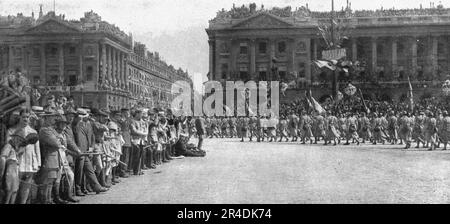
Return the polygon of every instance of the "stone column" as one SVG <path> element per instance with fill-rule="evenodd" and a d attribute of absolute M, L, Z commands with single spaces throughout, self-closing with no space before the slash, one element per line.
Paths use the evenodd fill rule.
<path fill-rule="evenodd" d="M 40 70 L 41 84 L 43 85 L 47 85 L 46 65 L 45 50 L 45 44 L 40 44 L 40 50 L 39 48 L 40 54 Z"/>
<path fill-rule="evenodd" d="M 108 67 L 107 73 L 107 77 L 109 84 L 110 85 L 111 85 L 113 81 L 112 76 L 112 47 L 108 45 L 106 45 L 107 47 L 107 69 Z"/>
<path fill-rule="evenodd" d="M 115 83 L 117 87 L 120 87 L 120 83 L 119 70 L 119 51 L 116 49 L 113 50 L 114 54 L 114 60 L 113 64 L 114 68 L 114 78 L 116 79 L 116 83 Z"/>
<path fill-rule="evenodd" d="M 430 62 L 431 68 L 431 74 L 433 79 L 435 79 L 437 77 L 438 63 L 438 36 L 432 36 L 431 39 L 432 44 L 431 49 L 431 58 L 430 56 L 431 64 Z"/>
<path fill-rule="evenodd" d="M 214 51 L 215 42 L 214 40 L 210 40 L 208 41 L 209 45 L 209 68 L 210 78 L 213 80 L 217 79 L 216 78 L 214 74 L 215 74 L 214 61 L 215 49 Z"/>
<path fill-rule="evenodd" d="M 273 78 L 275 74 L 272 74 L 272 68 L 276 65 L 273 62 L 274 57 L 275 59 L 275 48 L 276 50 L 275 46 L 276 40 L 274 39 L 270 39 L 270 50 L 269 48 L 270 54 L 270 59 L 269 57 L 270 64 L 269 62 L 270 66 L 268 72 L 269 76 L 269 80 L 267 81 L 271 81 Z"/>
<path fill-rule="evenodd" d="M 296 47 L 298 40 L 293 39 L 291 42 L 291 68 L 290 73 L 291 71 L 294 76 L 298 75 L 297 74 L 297 70 L 298 71 L 296 63 L 296 51 L 297 51 Z M 287 74 L 287 77 L 289 77 L 289 74 Z"/>
<path fill-rule="evenodd" d="M 118 70 L 119 84 L 119 88 L 122 89 L 123 87 L 123 56 L 121 51 L 118 51 Z"/>
<path fill-rule="evenodd" d="M 371 63 L 372 71 L 376 71 L 377 65 L 377 39 L 376 37 L 372 37 L 371 40 L 371 52 L 372 50 Z"/>
<path fill-rule="evenodd" d="M 391 67 L 392 75 L 394 75 L 394 72 L 397 71 L 398 62 L 397 57 L 397 45 L 398 37 L 394 37 L 396 36 L 392 37 L 392 62 Z"/>
<path fill-rule="evenodd" d="M 417 73 L 417 37 L 415 36 L 412 37 L 411 48 L 411 74 L 415 79 L 415 77 Z"/>
<path fill-rule="evenodd" d="M 79 74 L 77 80 L 77 84 L 82 84 L 80 83 L 84 80 L 83 67 L 83 44 L 81 41 L 79 44 L 78 57 L 79 55 Z M 98 75 L 94 80 L 97 84 L 98 82 Z"/>
<path fill-rule="evenodd" d="M 357 37 L 353 37 L 355 38 L 352 38 L 352 61 L 355 62 L 358 60 L 357 51 Z"/>
<path fill-rule="evenodd" d="M 101 46 L 102 50 L 101 55 L 102 66 L 101 77 L 102 82 L 104 82 L 107 76 L 107 57 L 106 48 L 106 44 L 102 43 Z"/>
<path fill-rule="evenodd" d="M 317 60 L 318 59 L 317 56 L 318 55 L 317 52 L 318 54 L 317 49 L 318 51 L 317 46 L 318 48 L 317 43 L 318 39 L 312 39 L 312 50 L 313 48 L 312 53 L 312 58 L 313 60 Z"/>
<path fill-rule="evenodd" d="M 236 42 L 232 39 L 230 42 L 230 64 L 231 80 L 237 80 L 237 74 L 239 71 L 237 65 L 237 60 L 239 56 L 239 49 L 234 43 Z"/>
<path fill-rule="evenodd" d="M 61 43 L 59 43 L 58 46 L 58 58 L 59 72 L 59 76 L 62 77 L 63 81 L 66 82 L 66 78 L 64 74 L 64 45 Z"/>
<path fill-rule="evenodd" d="M 308 39 L 304 42 L 306 43 L 306 47 L 307 57 L 305 62 L 305 78 L 308 83 L 311 83 L 311 69 L 312 65 L 311 61 L 311 39 Z M 317 52 L 317 49 L 317 48 L 313 50 L 313 52 Z M 317 44 L 315 44 L 315 47 L 317 47 Z M 315 57 L 317 57 L 317 53 L 316 53 Z"/>
<path fill-rule="evenodd" d="M 255 79 L 256 77 L 256 52 L 255 39 L 251 39 L 250 42 L 250 74 L 250 79 Z"/>

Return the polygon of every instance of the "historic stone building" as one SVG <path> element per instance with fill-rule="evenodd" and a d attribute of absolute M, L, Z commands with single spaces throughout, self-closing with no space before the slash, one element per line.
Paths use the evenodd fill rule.
<path fill-rule="evenodd" d="M 73 95 L 77 104 L 89 107 L 117 109 L 124 107 L 130 107 L 140 102 L 146 105 L 167 105 L 171 98 L 170 93 L 171 83 L 175 80 L 183 79 L 192 82 L 187 72 L 177 71 L 158 58 L 148 60 L 136 52 L 131 34 L 126 34 L 117 27 L 102 20 L 100 16 L 93 12 L 88 12 L 79 20 L 66 20 L 64 15 L 57 16 L 53 11 L 44 16 L 41 8 L 38 18 L 34 19 L 34 14 L 30 17 L 25 17 L 22 13 L 16 16 L 0 17 L 0 70 L 4 74 L 16 70 L 20 70 L 26 74 L 33 86 L 40 87 L 49 87 L 53 94 Z"/>
<path fill-rule="evenodd" d="M 360 64 L 359 68 L 348 73 L 342 72 L 338 76 L 341 88 L 350 80 L 365 92 L 366 97 L 387 100 L 402 100 L 406 97 L 407 81 L 408 75 L 411 79 L 416 98 L 440 93 L 440 85 L 450 72 L 450 9 L 446 9 L 441 5 L 429 8 L 409 9 L 389 9 L 353 11 L 350 4 L 334 15 L 338 23 L 349 29 L 345 34 L 349 37 L 343 44 L 347 59 Z M 318 30 L 319 24 L 330 24 L 331 12 L 313 12 L 307 6 L 293 9 L 289 7 L 283 8 L 264 9 L 264 5 L 257 9 L 256 3 L 249 6 L 235 7 L 228 11 L 223 9 L 211 20 L 206 31 L 209 37 L 209 79 L 221 81 L 230 80 L 279 80 L 289 83 L 296 81 L 287 98 L 293 99 L 292 95 L 303 95 L 305 89 L 312 88 L 315 97 L 324 99 L 331 91 L 331 73 L 317 68 L 313 61 L 321 58 L 326 45 Z"/>

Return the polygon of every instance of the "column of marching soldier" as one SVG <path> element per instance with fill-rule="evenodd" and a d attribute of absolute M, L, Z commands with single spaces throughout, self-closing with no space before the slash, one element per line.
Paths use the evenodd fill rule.
<path fill-rule="evenodd" d="M 187 147 L 189 139 L 187 132 L 187 122 L 185 117 L 175 117 L 170 109 L 147 109 L 143 108 L 125 109 L 118 111 L 100 110 L 74 107 L 73 102 L 67 100 L 62 96 L 55 101 L 55 96 L 50 96 L 45 107 L 34 107 L 30 110 L 25 108 L 13 112 L 5 121 L 1 123 L 1 127 L 6 135 L 2 144 L 0 162 L 0 199 L 2 203 L 13 204 L 40 203 L 49 204 L 53 203 L 62 204 L 79 202 L 79 198 L 94 193 L 106 192 L 111 186 L 119 183 L 121 178 L 127 178 L 131 175 L 143 175 L 145 170 L 152 169 L 175 158 L 182 158 L 186 156 L 205 156 L 205 152 L 199 147 Z M 203 130 L 200 121 L 196 129 Z"/>
<path fill-rule="evenodd" d="M 358 111 L 337 111 L 320 114 L 300 108 L 292 108 L 282 111 L 279 119 L 270 116 L 262 117 L 255 116 L 245 117 L 214 117 L 205 119 L 207 135 L 211 138 L 240 138 L 242 143 L 246 139 L 259 142 L 286 141 L 316 144 L 321 141 L 325 145 L 337 145 L 343 143 L 344 145 L 369 143 L 374 145 L 379 144 L 404 144 L 406 149 L 411 147 L 412 142 L 416 142 L 416 149 L 421 145 L 431 151 L 441 147 L 445 150 L 450 139 L 450 116 L 446 110 L 437 109 L 433 111 L 428 109 L 418 109 L 411 113 L 404 110 L 387 109 L 381 112 L 373 112 L 369 113 Z"/>

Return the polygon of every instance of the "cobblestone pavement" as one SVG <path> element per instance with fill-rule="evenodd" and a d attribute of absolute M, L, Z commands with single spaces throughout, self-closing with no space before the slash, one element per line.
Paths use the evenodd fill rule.
<path fill-rule="evenodd" d="M 131 203 L 143 204 L 152 203 L 194 203 L 270 203 L 430 203 L 450 203 L 450 152 L 444 151 L 429 152 L 422 149 L 403 150 L 401 145 L 384 145 L 342 146 L 302 145 L 295 143 L 263 143 L 249 142 L 241 143 L 236 139 L 207 139 L 205 143 L 207 154 L 206 158 L 187 158 L 180 160 L 175 160 L 156 169 L 147 171 L 144 176 L 136 176 L 125 179 L 106 193 L 84 197 L 81 202 L 86 204 L 97 203 L 103 204 L 110 203 L 116 204 Z"/>

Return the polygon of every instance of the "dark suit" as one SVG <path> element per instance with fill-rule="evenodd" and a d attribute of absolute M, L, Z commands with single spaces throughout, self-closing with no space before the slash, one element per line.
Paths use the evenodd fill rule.
<path fill-rule="evenodd" d="M 95 191 L 98 191 L 101 187 L 96 177 L 91 160 L 88 156 L 77 157 L 75 164 L 75 186 L 77 192 L 81 190 L 82 183 L 83 179 L 83 175 L 86 175 L 87 180 Z M 89 147 L 93 147 L 95 142 L 94 134 L 92 126 L 91 126 L 90 122 L 81 121 L 73 126 L 73 131 L 76 143 L 80 151 L 84 153 L 89 151 Z"/>

